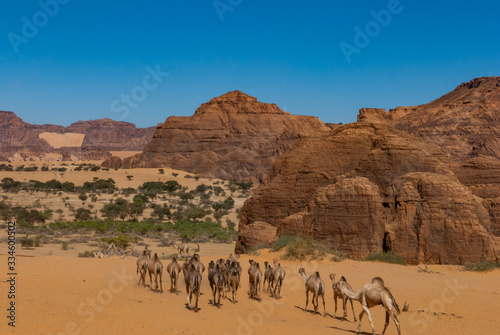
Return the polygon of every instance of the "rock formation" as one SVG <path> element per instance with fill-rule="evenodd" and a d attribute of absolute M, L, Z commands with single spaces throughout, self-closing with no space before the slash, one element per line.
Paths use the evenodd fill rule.
<path fill-rule="evenodd" d="M 330 131 L 299 140 L 291 151 L 284 154 L 278 159 L 263 182 L 245 204 L 240 221 L 240 231 L 235 252 L 242 253 L 255 244 L 268 243 L 285 234 L 309 236 L 322 241 L 329 247 L 346 252 L 355 259 L 362 259 L 372 252 L 392 250 L 401 254 L 411 264 L 425 263 L 438 264 L 460 264 L 500 258 L 500 162 L 495 144 L 498 139 L 500 104 L 498 78 L 480 78 L 459 86 L 455 91 L 427 105 L 392 110 L 362 109 L 358 117 L 358 122 L 334 128 Z M 258 234 L 245 227 L 258 224 L 261 229 Z"/>
<path fill-rule="evenodd" d="M 297 139 L 318 132 L 330 130 L 316 117 L 292 115 L 278 108 L 276 104 L 260 102 L 255 98 L 238 91 L 232 91 L 201 105 L 191 117 L 170 117 L 161 125 L 156 128 L 153 138 L 146 146 L 143 153 L 121 161 L 116 159 L 104 162 L 103 166 L 116 168 L 149 167 L 169 167 L 194 173 L 207 177 L 214 177 L 228 180 L 233 179 L 258 181 L 262 179 L 279 155 L 290 150 Z"/>
<path fill-rule="evenodd" d="M 41 125 L 33 125 L 25 122 L 12 112 L 0 111 L 0 149 L 4 160 L 17 155 L 25 159 L 39 158 L 51 153 L 57 153 L 67 158 L 72 157 L 82 159 L 104 159 L 112 157 L 109 151 L 140 151 L 145 146 L 152 136 L 155 127 L 145 128 L 137 128 L 131 123 L 115 121 L 108 119 L 84 121 L 79 121 L 67 127 L 49 124 Z"/>

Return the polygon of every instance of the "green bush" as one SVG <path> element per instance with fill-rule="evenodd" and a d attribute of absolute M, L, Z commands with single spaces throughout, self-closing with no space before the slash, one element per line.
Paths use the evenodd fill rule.
<path fill-rule="evenodd" d="M 102 237 L 101 240 L 102 241 L 110 245 L 113 243 L 118 249 L 126 250 L 132 243 L 137 244 L 138 240 L 137 236 L 131 237 L 126 236 L 128 235 L 121 235 L 117 237 L 108 238 Z"/>
<path fill-rule="evenodd" d="M 486 261 L 482 261 L 482 262 L 466 264 L 463 269 L 466 271 L 468 271 L 485 272 L 490 271 L 496 268 L 500 268 L 500 263 L 497 262 L 493 260 L 488 260 Z"/>
<path fill-rule="evenodd" d="M 405 265 L 407 265 L 407 264 L 404 258 L 399 254 L 393 251 L 389 251 L 391 252 L 383 252 L 373 253 L 368 256 L 363 260 L 368 261 L 376 261 L 386 263 Z"/>
<path fill-rule="evenodd" d="M 28 248 L 32 247 L 36 244 L 35 243 L 34 239 L 27 237 L 23 237 L 19 239 L 20 243 L 21 243 L 21 247 Z"/>

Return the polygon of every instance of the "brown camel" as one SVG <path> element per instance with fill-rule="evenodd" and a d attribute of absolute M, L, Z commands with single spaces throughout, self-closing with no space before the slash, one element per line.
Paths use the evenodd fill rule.
<path fill-rule="evenodd" d="M 179 275 L 181 271 L 181 267 L 177 261 L 177 258 L 174 256 L 171 263 L 167 266 L 167 272 L 169 273 L 171 281 L 171 287 L 170 291 L 176 292 L 177 295 L 178 293 L 177 286 L 177 282 Z"/>
<path fill-rule="evenodd" d="M 145 280 L 148 267 L 148 263 L 151 257 L 151 251 L 149 250 L 144 250 L 138 258 L 136 262 L 137 268 L 136 275 L 139 280 L 138 283 L 138 286 L 142 280 L 143 286 L 145 286 Z M 139 272 L 140 274 L 140 279 L 139 276 Z"/>
<path fill-rule="evenodd" d="M 306 293 L 306 303 L 304 311 L 307 311 L 307 307 L 309 299 L 309 292 L 313 293 L 312 303 L 313 303 L 315 313 L 319 312 L 318 311 L 318 299 L 321 295 L 323 302 L 324 312 L 324 316 L 327 316 L 326 311 L 324 295 L 325 293 L 325 285 L 323 281 L 320 277 L 319 272 L 316 272 L 308 278 L 306 275 L 304 268 L 299 268 L 299 272 L 304 280 Z"/>
<path fill-rule="evenodd" d="M 157 254 L 155 253 L 152 259 L 148 264 L 148 269 L 150 280 L 150 286 L 151 290 L 153 290 L 152 285 L 152 275 L 154 275 L 155 279 L 155 290 L 159 289 L 158 288 L 158 278 L 159 276 L 160 286 L 160 291 L 163 292 L 162 285 L 162 280 L 163 266 Z"/>
<path fill-rule="evenodd" d="M 221 293 L 223 289 L 225 292 L 225 281 L 226 283 L 225 277 L 219 266 L 219 260 L 217 264 L 211 261 L 208 268 L 208 277 L 213 296 L 212 304 L 220 308 L 220 303 Z M 216 295 L 219 298 L 216 302 Z M 221 263 L 224 263 L 223 259 Z"/>
<path fill-rule="evenodd" d="M 353 313 L 354 322 L 358 321 L 357 320 L 354 310 L 353 306 L 353 302 L 351 298 L 347 297 L 346 295 L 341 292 L 338 286 L 339 285 L 340 281 L 344 282 L 346 286 L 347 287 L 352 290 L 352 287 L 348 284 L 346 279 L 342 276 L 339 282 L 339 283 L 335 282 L 335 274 L 330 274 L 330 278 L 332 281 L 332 285 L 334 297 L 335 307 L 335 311 L 333 317 L 335 318 L 336 313 L 337 309 L 337 298 L 341 298 L 343 305 L 343 318 L 347 319 L 347 300 L 351 301 L 351 305 Z"/>
<path fill-rule="evenodd" d="M 235 300 L 240 281 L 240 275 L 236 266 L 229 268 L 229 288 L 231 292 L 232 299 L 231 301 L 236 304 L 236 300 Z M 233 264 L 235 264 L 234 261 Z"/>
<path fill-rule="evenodd" d="M 398 334 L 399 335 L 401 334 L 400 329 L 400 325 L 394 310 L 399 314 L 400 312 L 399 308 L 394 297 L 387 287 L 385 287 L 384 281 L 379 277 L 373 278 L 371 283 L 365 284 L 361 289 L 354 291 L 348 288 L 347 283 L 341 280 L 339 281 L 338 286 L 342 293 L 348 297 L 361 303 L 363 309 L 359 315 L 359 323 L 357 333 L 360 333 L 361 329 L 361 323 L 363 315 L 366 313 L 372 328 L 373 334 L 375 335 L 375 330 L 372 318 L 369 309 L 370 308 L 381 304 L 386 310 L 386 316 L 385 325 L 382 334 L 384 334 L 389 324 L 389 318 L 392 318 L 397 328 Z"/>
<path fill-rule="evenodd" d="M 272 289 L 272 294 L 275 298 L 279 299 L 280 297 L 281 289 L 286 273 L 279 263 L 276 265 L 277 262 L 275 262 L 275 266 L 271 274 L 273 284 L 274 282 L 274 287 L 270 288 Z"/>
<path fill-rule="evenodd" d="M 260 269 L 259 263 L 252 261 L 251 266 L 249 269 L 249 273 L 250 293 L 250 297 L 259 301 L 261 300 L 259 292 L 260 292 L 261 288 L 262 271 Z"/>
<path fill-rule="evenodd" d="M 268 283 L 267 291 L 270 291 L 272 286 L 272 273 L 273 269 L 270 264 L 266 261 L 265 263 L 264 261 L 265 269 L 263 279 L 263 286 L 265 290 L 265 286 L 266 280 Z"/>
<path fill-rule="evenodd" d="M 189 269 L 187 273 L 187 278 L 189 279 L 188 292 L 187 300 L 188 302 L 188 307 L 196 312 L 200 309 L 198 307 L 198 303 L 200 292 L 202 277 L 200 272 L 193 263 L 191 264 Z M 191 304 L 193 293 L 196 298 L 195 307 Z"/>
<path fill-rule="evenodd" d="M 205 271 L 205 267 L 203 263 L 200 261 L 200 257 L 198 253 L 197 255 L 195 252 L 189 261 L 189 264 L 193 264 L 200 273 L 202 273 Z"/>

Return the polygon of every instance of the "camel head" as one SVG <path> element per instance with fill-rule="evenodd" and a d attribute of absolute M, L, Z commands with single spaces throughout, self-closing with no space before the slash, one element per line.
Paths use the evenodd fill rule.
<path fill-rule="evenodd" d="M 336 274 L 330 274 L 329 277 L 332 281 L 333 284 L 335 284 L 335 278 Z"/>
<path fill-rule="evenodd" d="M 305 272 L 304 268 L 300 268 L 298 272 L 301 274 L 305 274 Z"/>

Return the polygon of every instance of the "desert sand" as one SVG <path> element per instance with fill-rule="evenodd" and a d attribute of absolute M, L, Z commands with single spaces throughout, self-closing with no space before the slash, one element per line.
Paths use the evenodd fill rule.
<path fill-rule="evenodd" d="M 5 315 L 0 325 L 0 334 L 253 334 L 309 334 L 314 333 L 353 334 L 357 327 L 349 307 L 347 320 L 342 320 L 341 304 L 335 318 L 331 317 L 334 311 L 333 294 L 329 274 L 345 275 L 355 290 L 376 275 L 384 278 L 402 309 L 406 300 L 410 305 L 409 312 L 402 312 L 399 317 L 403 334 L 498 334 L 497 299 L 500 293 L 500 271 L 485 273 L 461 272 L 456 267 L 430 266 L 441 274 L 417 272 L 416 267 L 346 260 L 337 263 L 326 260 L 319 262 L 280 261 L 287 273 L 282 291 L 282 299 L 275 300 L 263 289 L 261 303 L 248 298 L 248 259 L 254 259 L 262 263 L 280 256 L 263 249 L 259 255 L 242 255 L 243 272 L 236 305 L 224 298 L 220 310 L 210 304 L 211 296 L 206 270 L 203 275 L 202 292 L 199 303 L 201 310 L 196 313 L 186 308 L 186 295 L 183 285 L 183 275 L 180 276 L 179 294 L 169 292 L 170 282 L 165 272 L 163 278 L 163 294 L 137 284 L 135 258 L 123 258 L 116 256 L 102 259 L 80 258 L 59 255 L 28 257 L 22 257 L 24 250 L 19 250 L 17 260 L 16 328 L 8 327 Z M 308 275 L 318 270 L 327 286 L 326 299 L 327 318 L 311 312 L 313 307 L 310 301 L 307 312 L 303 311 L 305 303 L 304 283 L 298 273 L 299 267 L 304 267 Z M 235 246 L 226 244 L 210 245 L 201 245 L 202 261 L 207 265 L 210 260 L 228 256 Z M 371 309 L 377 333 L 381 333 L 384 323 L 384 309 L 379 306 Z M 7 288 L 4 271 L 0 285 L 2 311 L 6 316 Z M 372 334 L 366 315 L 361 325 L 364 334 Z M 391 321 L 386 334 L 397 334 L 395 325 Z M 4 251 L 0 258 L 0 264 L 7 264 L 7 257 Z M 355 302 L 356 315 L 361 311 L 360 304 Z M 163 260 L 165 268 L 169 261 Z"/>

